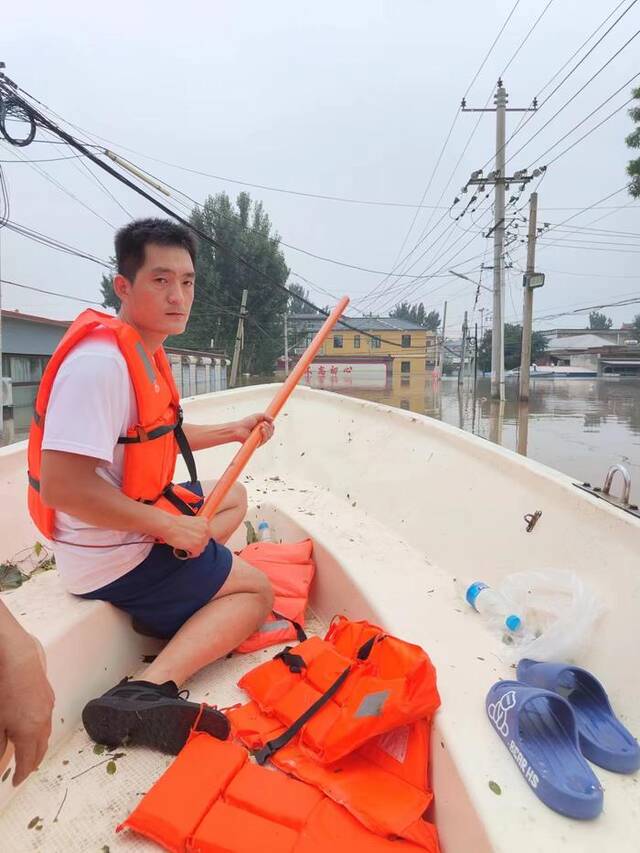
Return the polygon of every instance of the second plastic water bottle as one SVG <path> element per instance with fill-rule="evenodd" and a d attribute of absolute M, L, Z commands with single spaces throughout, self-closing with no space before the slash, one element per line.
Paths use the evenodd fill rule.
<path fill-rule="evenodd" d="M 273 541 L 271 527 L 267 521 L 261 521 L 258 525 L 258 533 L 257 531 L 258 540 L 264 542 L 269 542 Z"/>
<path fill-rule="evenodd" d="M 465 594 L 465 598 L 469 605 L 479 613 L 490 618 L 499 620 L 507 631 L 515 633 L 522 629 L 522 621 L 520 617 L 512 612 L 511 606 L 506 598 L 483 582 L 477 581 L 467 586 Z"/>

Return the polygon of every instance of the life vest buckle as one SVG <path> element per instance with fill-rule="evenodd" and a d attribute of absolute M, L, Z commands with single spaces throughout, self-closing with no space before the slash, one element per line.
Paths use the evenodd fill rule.
<path fill-rule="evenodd" d="M 142 426 L 138 425 L 136 428 L 138 439 L 140 443 L 146 442 L 150 440 L 148 434 Z"/>
<path fill-rule="evenodd" d="M 300 674 L 306 667 L 306 663 L 302 656 L 291 653 L 291 646 L 287 646 L 284 650 L 275 655 L 273 659 L 279 659 L 286 665 L 293 674 Z"/>

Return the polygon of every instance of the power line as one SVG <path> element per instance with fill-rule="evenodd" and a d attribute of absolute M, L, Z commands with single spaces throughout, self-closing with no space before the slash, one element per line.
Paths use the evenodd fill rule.
<path fill-rule="evenodd" d="M 532 160 L 529 169 L 534 163 L 543 161 L 547 154 L 578 129 L 583 124 L 618 94 L 629 86 L 633 80 L 640 76 L 640 72 L 637 72 L 627 81 L 593 110 L 583 119 L 540 155 Z M 614 115 L 628 105 L 634 99 L 631 98 L 617 108 L 599 123 L 546 164 L 548 168 L 576 145 L 606 122 Z"/>
<path fill-rule="evenodd" d="M 506 72 L 520 52 L 536 28 L 538 24 L 554 1 L 555 0 L 548 0 L 546 5 L 528 31 L 524 38 L 503 69 L 499 76 L 500 78 L 504 78 Z"/>
<path fill-rule="evenodd" d="M 16 151 L 16 155 L 28 165 L 60 190 L 98 218 L 112 229 L 115 229 L 115 225 L 94 210 L 70 191 L 38 165 L 24 157 L 20 152 Z"/>
<path fill-rule="evenodd" d="M 103 303 L 93 300 L 87 300 L 87 299 L 40 288 L 15 282 L 11 280 L 0 279 L 0 283 L 31 291 L 54 296 L 95 306 L 101 306 Z"/>
<path fill-rule="evenodd" d="M 81 155 L 77 154 L 73 154 L 75 155 L 53 158 L 36 159 L 26 160 L 13 159 L 9 160 L 0 160 L 0 163 L 11 164 L 38 163 L 46 163 L 66 161 L 74 159 L 80 159 Z"/>
<path fill-rule="evenodd" d="M 21 236 L 28 238 L 49 248 L 55 249 L 67 254 L 91 261 L 107 269 L 111 269 L 112 265 L 108 262 L 87 252 L 68 245 L 28 227 L 9 220 L 6 224 L 7 229 Z"/>
<path fill-rule="evenodd" d="M 405 263 L 417 249 L 420 244 L 429 237 L 445 218 L 445 213 L 441 216 L 437 223 L 429 230 L 433 217 L 432 213 L 413 248 L 404 258 L 400 258 L 417 220 L 418 211 L 416 211 L 394 261 L 392 268 L 394 272 Z M 501 36 L 516 10 L 521 0 L 516 1 L 507 16 L 465 92 L 462 99 L 462 106 L 465 100 Z M 460 113 L 460 107 L 455 112 L 453 120 L 440 153 L 422 197 L 423 202 L 433 182 L 435 175 L 447 146 Z M 473 129 L 463 149 L 439 198 L 435 210 L 439 206 L 468 147 L 471 142 L 479 124 L 479 120 Z M 376 300 L 386 292 L 384 288 L 381 294 L 376 295 L 378 290 L 384 285 L 388 278 L 386 277 L 376 284 L 365 299 L 369 301 L 376 296 Z M 365 300 L 360 300 L 361 304 Z"/>
<path fill-rule="evenodd" d="M 511 161 L 559 115 L 562 111 L 578 97 L 614 59 L 640 34 L 640 29 L 639 29 L 577 90 L 527 141 L 515 152 L 508 158 L 507 163 Z"/>
<path fill-rule="evenodd" d="M 163 202 L 155 199 L 144 189 L 116 170 L 109 164 L 101 160 L 84 145 L 22 98 L 10 90 L 13 97 L 20 101 L 42 125 L 57 135 L 109 174 L 152 203 L 166 214 L 174 218 L 206 242 L 228 255 L 288 296 L 295 296 L 301 301 L 323 316 L 327 316 L 327 313 L 305 298 L 293 293 L 284 285 L 255 265 L 194 225 Z M 342 325 L 370 338 L 375 337 L 401 349 L 401 344 L 391 341 L 350 326 L 346 320 L 341 320 Z M 11 85 L 6 77 L 0 80 L 0 90 L 6 90 Z M 424 351 L 424 347 L 410 347 L 409 349 Z"/>
<path fill-rule="evenodd" d="M 503 147 L 506 148 L 509 144 L 527 125 L 541 108 L 546 105 L 549 101 L 586 60 L 639 0 L 633 0 L 629 5 L 593 45 L 589 50 L 570 70 L 538 106 L 538 111 L 525 114 L 512 133 L 506 140 Z M 607 22 L 623 3 L 619 3 L 615 8 L 582 44 L 572 56 L 551 78 L 536 95 L 534 100 L 539 100 L 543 92 L 558 75 Z M 483 171 L 493 160 L 494 154 L 482 166 Z M 513 158 L 509 158 L 508 162 Z"/>

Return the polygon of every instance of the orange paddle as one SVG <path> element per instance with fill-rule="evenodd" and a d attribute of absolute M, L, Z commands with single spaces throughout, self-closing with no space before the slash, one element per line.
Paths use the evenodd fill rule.
<path fill-rule="evenodd" d="M 344 296 L 332 311 L 290 374 L 274 396 L 265 413 L 275 419 L 298 383 L 315 357 L 318 351 L 336 324 L 349 303 L 349 298 Z M 262 441 L 260 422 L 239 449 L 209 495 L 208 495 L 198 513 L 212 519 L 229 490 L 237 479 L 256 449 Z M 180 559 L 188 559 L 189 553 L 184 550 L 175 548 L 173 553 Z"/>

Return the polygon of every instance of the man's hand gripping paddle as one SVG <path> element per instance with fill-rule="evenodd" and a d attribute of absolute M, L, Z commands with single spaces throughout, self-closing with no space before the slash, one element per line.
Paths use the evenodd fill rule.
<path fill-rule="evenodd" d="M 316 355 L 318 351 L 338 321 L 349 303 L 349 298 L 344 296 L 332 311 L 310 344 L 267 408 L 266 413 L 275 419 Z M 243 470 L 252 455 L 262 441 L 261 424 L 258 424 L 237 452 L 212 491 L 206 498 L 198 513 L 211 521 L 224 498 Z M 186 550 L 174 548 L 175 557 L 185 560 L 190 556 Z"/>

